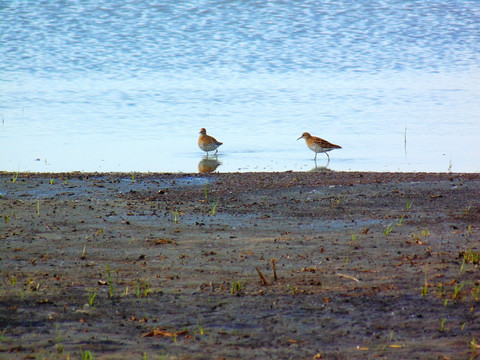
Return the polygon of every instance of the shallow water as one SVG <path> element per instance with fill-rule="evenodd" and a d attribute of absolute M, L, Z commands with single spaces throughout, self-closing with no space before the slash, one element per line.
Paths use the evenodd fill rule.
<path fill-rule="evenodd" d="M 362 3 L 346 1 L 304 2 L 262 1 L 190 1 L 174 4 L 127 2 L 113 6 L 105 1 L 62 2 L 0 1 L 1 30 L 0 101 L 0 171 L 142 171 L 193 172 L 206 169 L 203 152 L 196 145 L 199 129 L 203 127 L 224 144 L 219 150 L 217 171 L 246 171 L 325 170 L 404 171 L 480 171 L 480 21 L 480 3 L 476 1 L 403 2 L 390 0 Z M 321 153 L 315 165 L 312 153 L 298 137 L 306 131 L 340 145 L 343 149 L 330 152 L 331 162 Z"/>

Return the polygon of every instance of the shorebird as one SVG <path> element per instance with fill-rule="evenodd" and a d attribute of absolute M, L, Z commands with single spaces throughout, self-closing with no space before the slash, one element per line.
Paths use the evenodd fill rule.
<path fill-rule="evenodd" d="M 208 152 L 211 151 L 216 150 L 215 153 L 216 155 L 218 151 L 217 149 L 219 146 L 223 144 L 223 143 L 218 141 L 213 137 L 206 134 L 206 130 L 207 129 L 203 128 L 200 131 L 200 135 L 198 141 L 198 145 L 200 149 L 206 152 L 207 152 L 207 158 L 208 156 Z"/>
<path fill-rule="evenodd" d="M 323 139 L 318 137 L 312 136 L 307 132 L 304 132 L 301 137 L 300 136 L 297 140 L 304 138 L 307 146 L 313 151 L 315 152 L 315 155 L 314 159 L 316 162 L 317 153 L 324 153 L 328 156 L 328 161 L 331 161 L 327 152 L 335 149 L 339 149 L 342 147 L 341 146 L 334 144 L 331 143 Z"/>

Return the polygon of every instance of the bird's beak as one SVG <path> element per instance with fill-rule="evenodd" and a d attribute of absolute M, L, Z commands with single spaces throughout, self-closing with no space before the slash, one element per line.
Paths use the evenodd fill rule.
<path fill-rule="evenodd" d="M 297 139 L 297 141 L 303 137 L 303 135 Z"/>

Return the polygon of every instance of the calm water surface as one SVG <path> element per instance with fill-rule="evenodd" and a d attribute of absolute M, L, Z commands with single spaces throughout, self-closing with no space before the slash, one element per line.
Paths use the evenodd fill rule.
<path fill-rule="evenodd" d="M 141 171 L 196 172 L 218 164 L 217 171 L 306 171 L 327 166 L 326 154 L 319 154 L 316 166 L 311 151 L 298 138 L 305 130 L 344 147 L 330 153 L 329 170 L 397 171 L 480 171 L 480 2 L 443 0 L 433 2 L 393 0 L 377 1 L 146 1 L 0 1 L 0 171 Z M 219 150 L 218 163 L 206 162 L 196 143 L 201 126 L 223 143 Z"/>

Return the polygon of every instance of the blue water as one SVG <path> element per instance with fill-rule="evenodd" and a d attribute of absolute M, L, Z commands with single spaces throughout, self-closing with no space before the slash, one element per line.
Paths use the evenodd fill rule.
<path fill-rule="evenodd" d="M 405 1 L 401 0 L 369 1 L 148 1 L 0 1 L 0 171 L 108 171 L 197 172 L 205 155 L 197 146 L 198 131 L 203 127 L 224 144 L 219 149 L 217 171 L 306 171 L 327 166 L 332 170 L 393 171 L 480 171 L 480 2 L 476 0 Z M 298 137 L 305 131 L 340 145 L 343 149 L 330 152 L 331 162 L 322 153 L 313 161 L 313 154 Z"/>

